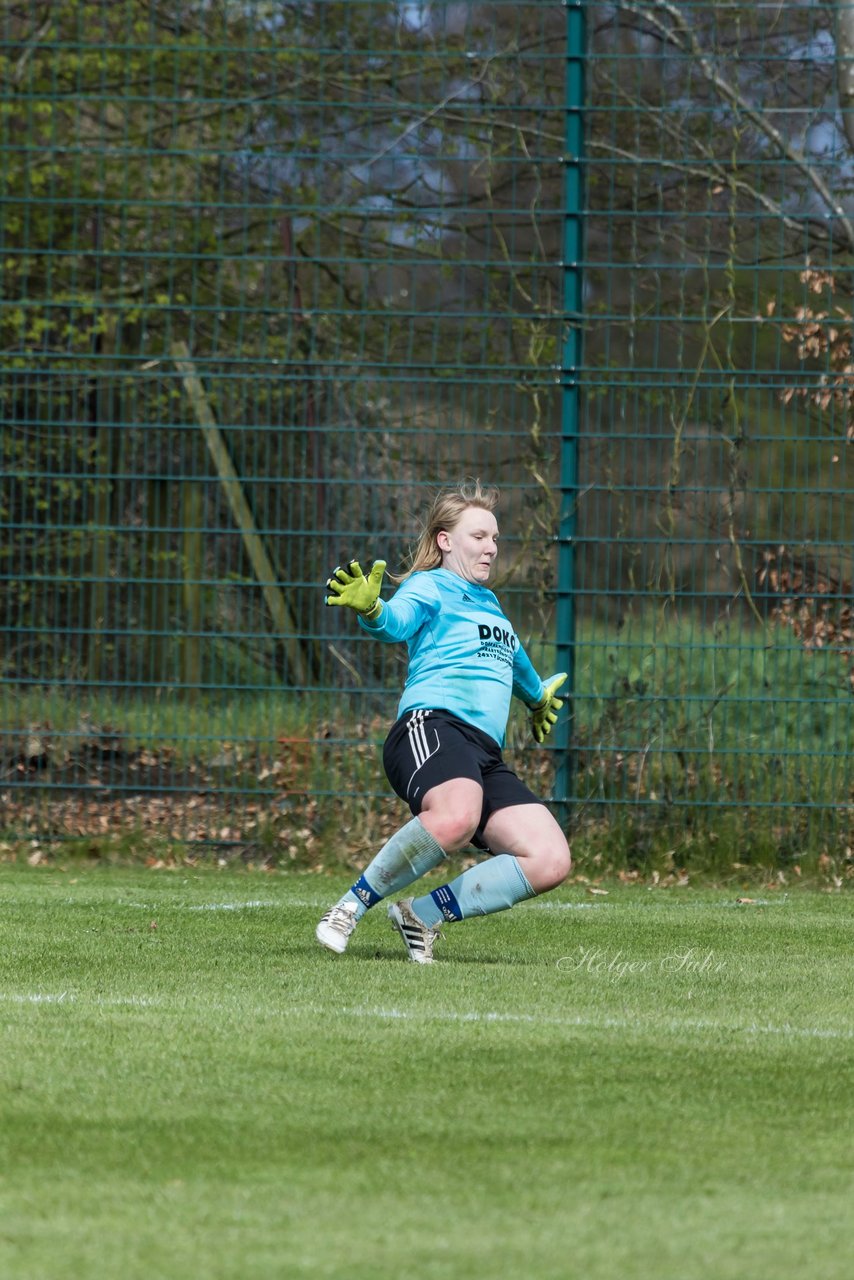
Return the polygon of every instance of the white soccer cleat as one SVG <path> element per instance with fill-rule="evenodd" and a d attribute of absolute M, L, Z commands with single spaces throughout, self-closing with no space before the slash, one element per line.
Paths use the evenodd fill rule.
<path fill-rule="evenodd" d="M 438 928 L 431 928 L 424 924 L 411 910 L 411 898 L 389 905 L 388 912 L 389 920 L 402 938 L 407 949 L 410 961 L 420 964 L 433 964 L 433 944 L 441 936 Z"/>
<path fill-rule="evenodd" d="M 350 937 L 358 922 L 356 916 L 357 906 L 356 902 L 343 902 L 335 905 L 323 915 L 315 931 L 316 940 L 326 948 L 338 954 L 345 952 Z"/>

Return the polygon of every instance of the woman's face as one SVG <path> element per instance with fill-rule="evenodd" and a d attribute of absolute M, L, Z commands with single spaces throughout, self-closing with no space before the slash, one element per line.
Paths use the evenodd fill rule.
<path fill-rule="evenodd" d="M 442 554 L 442 567 L 455 573 L 466 581 L 483 585 L 488 581 L 498 550 L 497 546 L 499 533 L 496 519 L 492 512 L 476 507 L 470 507 L 465 509 L 456 525 L 451 530 L 442 530 L 437 536 L 437 544 Z"/>

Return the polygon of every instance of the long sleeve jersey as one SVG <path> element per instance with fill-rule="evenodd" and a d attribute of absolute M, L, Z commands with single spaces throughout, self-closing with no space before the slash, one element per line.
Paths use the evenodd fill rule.
<path fill-rule="evenodd" d="M 384 602 L 377 617 L 370 622 L 360 617 L 360 625 L 373 636 L 387 642 L 407 642 L 409 659 L 407 677 L 398 708 L 398 717 L 411 709 L 445 709 L 481 730 L 503 746 L 512 695 L 533 706 L 544 697 L 544 686 L 494 594 L 486 586 L 470 583 L 449 570 L 441 568 L 416 573 L 404 581 L 390 601 Z"/>

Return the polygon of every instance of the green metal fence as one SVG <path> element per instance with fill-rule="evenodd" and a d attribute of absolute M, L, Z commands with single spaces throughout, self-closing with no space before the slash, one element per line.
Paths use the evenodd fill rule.
<path fill-rule="evenodd" d="M 433 0 L 290 3 L 268 0 L 62 0 L 34 6 L 0 2 L 0 327 L 3 472 L 0 551 L 2 831 L 60 837 L 136 832 L 319 859 L 332 840 L 358 855 L 400 810 L 388 797 L 377 752 L 403 675 L 402 654 L 371 643 L 323 603 L 323 580 L 346 557 L 402 559 L 426 497 L 444 480 L 477 473 L 503 489 L 500 593 L 541 670 L 573 671 L 572 718 L 548 752 L 527 746 L 523 715 L 511 724 L 509 756 L 581 828 L 674 829 L 685 848 L 730 821 L 793 860 L 806 845 L 843 857 L 851 834 L 852 588 L 851 413 L 854 199 L 854 13 L 849 5 Z"/>

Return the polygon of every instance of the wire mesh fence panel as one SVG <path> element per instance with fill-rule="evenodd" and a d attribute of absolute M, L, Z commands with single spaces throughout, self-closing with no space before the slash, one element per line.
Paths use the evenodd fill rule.
<path fill-rule="evenodd" d="M 643 805 L 653 815 L 679 814 L 688 832 L 727 809 L 750 837 L 748 817 L 794 862 L 813 837 L 844 854 L 851 833 L 852 557 L 850 346 L 851 338 L 852 128 L 838 89 L 850 79 L 854 14 L 849 6 L 627 3 L 592 7 L 588 57 L 585 429 L 581 441 L 580 561 L 577 726 L 578 793 L 589 811 Z"/>
<path fill-rule="evenodd" d="M 511 722 L 508 757 L 578 825 L 682 825 L 686 841 L 731 817 L 795 855 L 806 839 L 836 853 L 851 836 L 851 374 L 854 135 L 849 94 L 854 18 L 847 5 L 467 0 L 231 3 L 58 0 L 45 8 L 0 2 L 0 335 L 3 474 L 0 588 L 3 831 L 66 837 L 134 832 L 320 859 L 332 839 L 357 856 L 401 810 L 389 797 L 378 754 L 406 668 L 400 647 L 372 644 L 340 610 L 323 608 L 323 584 L 336 563 L 383 558 L 400 570 L 426 500 L 442 482 L 476 474 L 502 488 L 499 594 L 543 675 L 566 662 L 573 671 L 572 728 L 547 751 L 529 749 L 521 710 Z"/>

